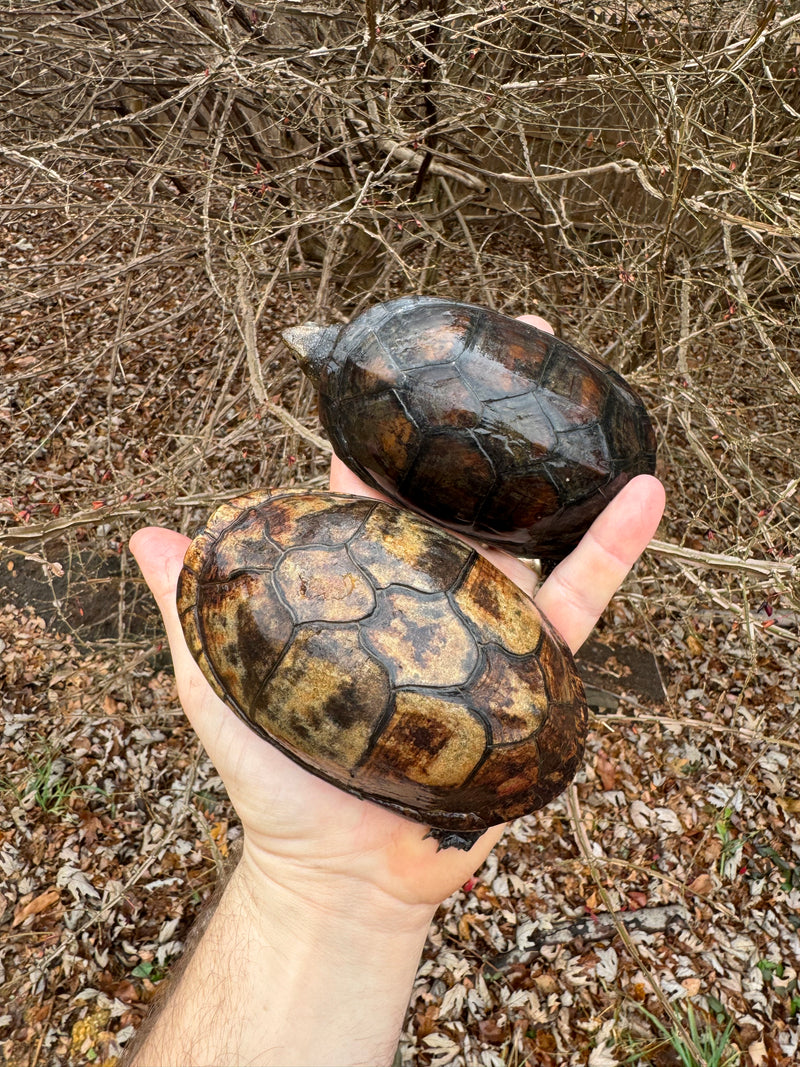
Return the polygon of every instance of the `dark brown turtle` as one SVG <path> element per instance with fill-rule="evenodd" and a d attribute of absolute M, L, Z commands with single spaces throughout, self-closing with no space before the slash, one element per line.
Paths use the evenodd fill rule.
<path fill-rule="evenodd" d="M 484 829 L 543 807 L 568 785 L 581 760 L 588 723 L 583 688 L 567 646 L 525 594 L 465 542 L 409 512 L 375 500 L 341 494 L 285 490 L 253 493 L 221 506 L 188 548 L 178 587 L 178 609 L 189 648 L 217 694 L 259 734 L 311 772 L 348 791 L 429 825 L 440 846 L 470 847 Z"/>
<path fill-rule="evenodd" d="M 595 358 L 533 326 L 478 306 L 413 295 L 375 306 L 344 327 L 323 327 L 311 323 L 285 331 L 283 336 L 319 390 L 319 415 L 336 454 L 359 476 L 397 502 L 455 530 L 520 555 L 557 561 L 567 554 L 614 495 L 636 474 L 654 472 L 656 447 L 653 427 L 641 400 L 619 374 Z"/>

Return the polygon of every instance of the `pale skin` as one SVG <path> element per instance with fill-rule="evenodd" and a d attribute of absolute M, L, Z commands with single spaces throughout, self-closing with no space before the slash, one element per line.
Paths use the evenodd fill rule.
<path fill-rule="evenodd" d="M 502 825 L 488 830 L 468 852 L 437 847 L 424 826 L 352 796 L 307 773 L 250 730 L 211 691 L 185 645 L 175 606 L 175 590 L 188 538 L 167 529 L 145 528 L 134 535 L 129 544 L 164 617 L 182 706 L 225 783 L 244 830 L 243 853 L 204 934 L 132 1063 L 137 1067 L 180 1065 L 388 1065 L 392 1062 L 428 928 L 437 906 L 476 871 L 504 831 Z M 484 553 L 532 596 L 574 651 L 578 649 L 656 530 L 664 505 L 664 491 L 657 479 L 639 475 L 612 501 L 578 546 L 536 590 L 536 575 L 520 561 L 495 550 Z M 335 458 L 331 470 L 331 489 L 379 497 Z M 541 328 L 550 328 L 536 316 L 522 316 Z"/>

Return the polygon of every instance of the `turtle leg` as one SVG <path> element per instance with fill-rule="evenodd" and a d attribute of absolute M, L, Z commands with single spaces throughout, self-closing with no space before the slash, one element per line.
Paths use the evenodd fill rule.
<path fill-rule="evenodd" d="M 461 832 L 431 827 L 424 838 L 432 838 L 438 842 L 437 851 L 450 847 L 469 851 L 485 831 Z"/>

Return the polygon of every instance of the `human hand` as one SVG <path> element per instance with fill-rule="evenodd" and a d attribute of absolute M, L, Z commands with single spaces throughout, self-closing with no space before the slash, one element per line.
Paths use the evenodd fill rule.
<path fill-rule="evenodd" d="M 175 605 L 175 587 L 189 539 L 166 529 L 146 528 L 134 534 L 130 546 L 162 612 L 173 658 L 179 695 L 186 713 L 219 772 L 245 829 L 245 860 L 253 871 L 310 903 L 342 892 L 342 900 L 351 899 L 354 891 L 384 905 L 408 905 L 426 914 L 473 873 L 502 834 L 502 826 L 489 829 L 469 852 L 447 849 L 439 851 L 424 826 L 349 794 L 308 773 L 255 734 L 213 694 L 185 644 Z M 598 618 L 655 531 L 663 509 L 664 493 L 657 479 L 641 475 L 630 482 L 598 518 L 579 545 L 536 591 L 536 576 L 522 561 L 494 549 L 483 553 L 528 593 L 575 651 L 589 635 Z M 332 490 L 380 497 L 334 457 L 331 472 Z M 547 327 L 540 318 L 524 316 L 525 320 Z"/>
<path fill-rule="evenodd" d="M 211 1063 L 318 1064 L 391 1064 L 420 954 L 435 907 L 481 864 L 504 828 L 490 828 L 468 852 L 438 848 L 424 826 L 338 789 L 302 769 L 246 726 L 212 691 L 186 646 L 176 608 L 176 585 L 189 539 L 167 529 L 147 528 L 134 534 L 130 546 L 164 617 L 182 706 L 224 781 L 246 835 L 242 857 L 195 946 L 130 1062 L 138 1067 Z M 632 480 L 601 514 L 578 546 L 536 590 L 536 576 L 519 560 L 493 549 L 484 553 L 534 599 L 575 652 L 655 531 L 663 508 L 664 492 L 658 480 L 642 475 Z M 380 497 L 335 459 L 331 471 L 332 490 Z M 542 319 L 522 317 L 545 329 Z"/>

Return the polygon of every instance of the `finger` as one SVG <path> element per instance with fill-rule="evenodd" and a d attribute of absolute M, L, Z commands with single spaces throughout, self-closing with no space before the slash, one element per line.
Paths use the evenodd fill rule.
<path fill-rule="evenodd" d="M 147 527 L 135 532 L 129 541 L 129 546 L 156 601 L 170 637 L 175 631 L 175 627 L 180 627 L 175 599 L 178 578 L 190 539 L 173 531 L 157 527 Z"/>
<path fill-rule="evenodd" d="M 154 527 L 149 527 L 135 532 L 130 541 L 130 548 L 154 597 L 163 618 L 175 670 L 175 675 L 182 704 L 196 731 L 208 748 L 209 732 L 219 729 L 220 702 L 207 684 L 186 643 L 178 614 L 176 600 L 176 587 L 189 539 L 171 530 Z"/>
<path fill-rule="evenodd" d="M 391 503 L 390 498 L 365 483 L 333 453 L 331 457 L 330 486 L 331 491 L 346 493 L 373 498 Z"/>
<path fill-rule="evenodd" d="M 519 321 L 522 321 L 532 325 L 545 332 L 552 334 L 554 334 L 554 329 L 546 320 L 536 315 L 526 314 L 517 317 Z"/>
<path fill-rule="evenodd" d="M 640 475 L 629 482 L 594 522 L 575 550 L 557 566 L 537 593 L 536 604 L 560 632 L 574 652 L 578 649 L 591 632 L 599 617 L 654 534 L 663 512 L 665 500 L 664 488 L 657 479 L 648 475 Z"/>

